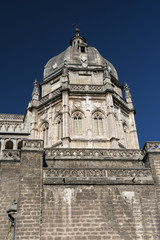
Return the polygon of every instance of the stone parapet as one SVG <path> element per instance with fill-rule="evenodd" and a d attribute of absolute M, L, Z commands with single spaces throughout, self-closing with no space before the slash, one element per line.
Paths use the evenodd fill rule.
<path fill-rule="evenodd" d="M 141 150 L 125 150 L 103 149 L 68 149 L 61 148 L 57 149 L 45 149 L 45 160 L 46 166 L 43 170 L 43 184 L 51 184 L 55 185 L 60 184 L 74 184 L 72 185 L 82 184 L 93 185 L 91 184 L 105 185 L 126 184 L 124 185 L 132 184 L 130 185 L 139 184 L 154 184 L 152 177 L 151 168 L 146 168 L 143 161 L 144 155 Z"/>
<path fill-rule="evenodd" d="M 146 142 L 143 148 L 144 153 L 149 152 L 160 152 L 160 141 L 153 141 L 151 142 Z"/>
<path fill-rule="evenodd" d="M 7 149 L 9 150 L 3 150 L 2 152 L 1 161 L 3 160 L 7 161 L 5 160 L 20 160 L 20 151 L 18 150 L 13 150 Z"/>
<path fill-rule="evenodd" d="M 44 149 L 44 145 L 43 140 L 38 140 L 26 139 L 28 140 L 23 140 L 22 149 L 23 150 L 43 150 Z"/>
<path fill-rule="evenodd" d="M 47 149 L 49 148 L 45 149 L 45 158 L 48 159 L 52 159 L 58 157 L 72 157 L 94 159 L 92 158 L 97 159 L 95 158 L 102 159 L 131 159 L 142 160 L 144 156 L 144 155 L 143 151 L 139 150 L 130 150 L 112 149 L 92 149 L 70 148 Z"/>
<path fill-rule="evenodd" d="M 12 120 L 17 121 L 23 121 L 24 115 L 12 114 L 0 114 L 0 120 L 1 120 L 14 121 Z"/>

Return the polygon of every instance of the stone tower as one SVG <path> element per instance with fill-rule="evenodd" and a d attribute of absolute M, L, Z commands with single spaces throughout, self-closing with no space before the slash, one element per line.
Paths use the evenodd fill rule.
<path fill-rule="evenodd" d="M 117 73 L 113 65 L 101 56 L 97 49 L 88 46 L 85 39 L 79 35 L 79 30 L 75 29 L 75 36 L 70 40 L 70 45 L 65 51 L 49 60 L 45 66 L 44 71 L 44 78 L 40 85 L 41 97 L 39 101 L 36 89 L 38 85 L 34 85 L 33 95 L 34 97 L 28 110 L 31 112 L 31 120 L 30 137 L 33 139 L 43 139 L 45 147 L 51 147 L 92 148 L 96 147 L 103 148 L 110 148 L 139 149 L 136 127 L 134 117 L 134 109 L 130 93 L 126 83 L 125 88 L 126 102 L 122 96 L 123 87 L 119 82 Z"/>
<path fill-rule="evenodd" d="M 28 105 L 25 115 L 0 114 L 0 179 L 1 183 L 0 196 L 0 239 L 17 240 L 104 240 L 108 239 L 131 240 L 160 240 L 160 142 L 147 142 L 141 151 L 139 147 L 134 116 L 135 112 L 129 88 L 126 82 L 124 87 L 125 100 L 122 95 L 123 87 L 119 81 L 117 73 L 112 64 L 102 57 L 95 47 L 89 47 L 84 38 L 80 36 L 79 29 L 75 29 L 75 35 L 70 41 L 70 46 L 63 52 L 49 60 L 45 66 L 43 80 L 40 84 L 35 80 L 31 100 Z"/>

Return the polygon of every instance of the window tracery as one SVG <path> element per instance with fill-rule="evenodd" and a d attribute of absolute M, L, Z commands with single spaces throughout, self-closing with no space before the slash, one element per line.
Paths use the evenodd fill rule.
<path fill-rule="evenodd" d="M 96 112 L 96 114 L 95 112 L 93 116 L 94 124 L 94 132 L 96 136 L 102 136 L 103 134 L 103 129 L 104 131 L 103 126 L 103 116 L 100 112 Z"/>
<path fill-rule="evenodd" d="M 73 123 L 73 131 L 74 135 L 78 135 L 78 136 L 82 135 L 82 122 L 83 116 L 81 112 L 76 112 L 72 115 Z"/>

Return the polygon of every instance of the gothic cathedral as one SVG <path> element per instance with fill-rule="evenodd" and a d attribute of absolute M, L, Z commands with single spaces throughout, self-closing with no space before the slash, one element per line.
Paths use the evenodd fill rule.
<path fill-rule="evenodd" d="M 124 87 L 120 84 L 116 70 L 112 64 L 101 56 L 97 49 L 89 46 L 76 27 L 75 36 L 71 38 L 69 47 L 63 52 L 49 60 L 45 66 L 43 80 L 40 84 L 35 80 L 31 99 L 24 115 L 0 114 L 0 178 L 1 182 L 0 199 L 1 212 L 0 229 L 0 239 L 17 240 L 105 240 L 109 239 L 124 240 L 160 240 L 160 142 L 147 142 L 141 151 L 139 147 L 136 125 L 134 116 L 135 112 L 129 87 L 126 82 Z M 124 89 L 125 99 L 122 94 Z"/>

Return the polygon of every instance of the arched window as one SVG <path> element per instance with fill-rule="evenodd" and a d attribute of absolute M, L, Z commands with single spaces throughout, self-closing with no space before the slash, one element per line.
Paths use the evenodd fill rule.
<path fill-rule="evenodd" d="M 47 146 L 48 144 L 48 135 L 49 125 L 46 121 L 42 126 L 42 134 L 44 142 L 44 145 Z"/>
<path fill-rule="evenodd" d="M 57 137 L 59 141 L 63 136 L 63 124 L 62 115 L 59 115 L 57 118 Z"/>
<path fill-rule="evenodd" d="M 13 142 L 10 140 L 8 140 L 5 145 L 5 149 L 13 149 Z"/>
<path fill-rule="evenodd" d="M 17 149 L 21 149 L 22 147 L 22 141 L 19 141 L 18 144 Z"/>
<path fill-rule="evenodd" d="M 93 115 L 94 123 L 94 131 L 96 136 L 102 136 L 103 134 L 103 118 L 101 113 L 96 113 Z"/>
<path fill-rule="evenodd" d="M 73 131 L 74 135 L 78 135 L 78 136 L 82 135 L 82 113 L 80 112 L 75 112 L 73 115 L 72 120 L 73 118 Z"/>

